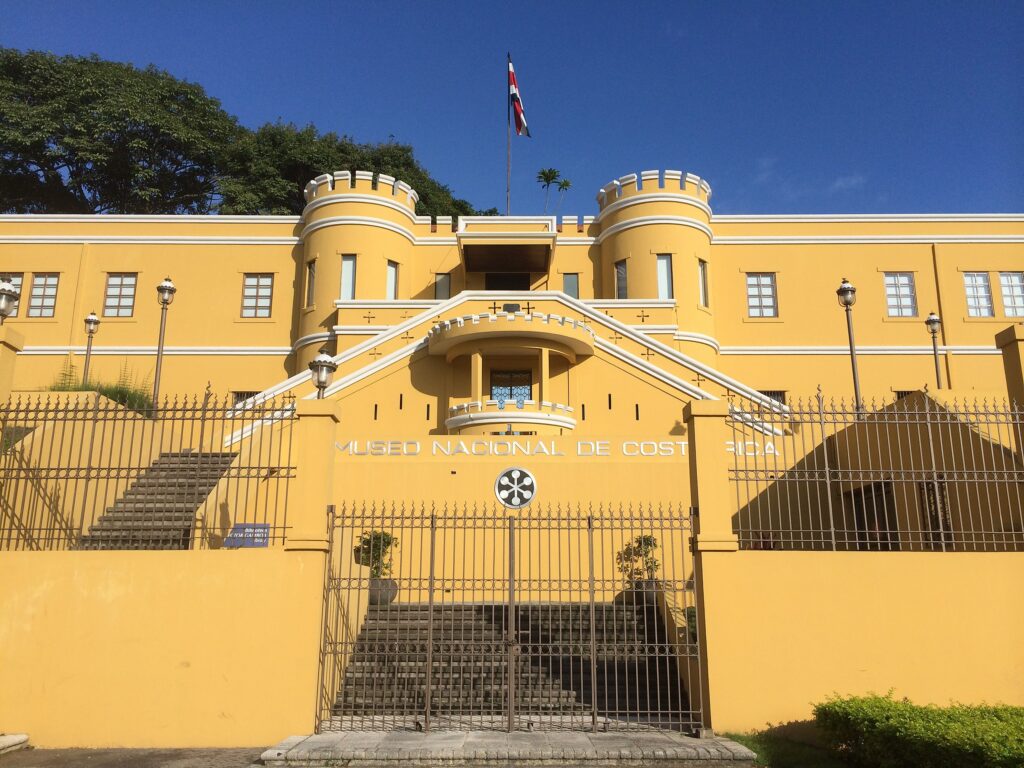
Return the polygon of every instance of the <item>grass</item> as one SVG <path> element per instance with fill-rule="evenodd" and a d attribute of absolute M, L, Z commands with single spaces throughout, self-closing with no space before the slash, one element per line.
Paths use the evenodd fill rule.
<path fill-rule="evenodd" d="M 143 415 L 152 409 L 153 403 L 147 388 L 135 382 L 124 365 L 117 382 L 111 383 L 103 383 L 94 381 L 84 382 L 78 377 L 72 364 L 67 361 L 54 384 L 50 387 L 50 391 L 65 392 L 95 391 L 107 398 Z"/>
<path fill-rule="evenodd" d="M 776 729 L 769 729 L 764 731 L 746 734 L 726 733 L 722 735 L 749 748 L 758 755 L 755 765 L 767 768 L 848 768 L 848 764 L 842 761 L 832 752 L 824 748 L 793 740 Z"/>

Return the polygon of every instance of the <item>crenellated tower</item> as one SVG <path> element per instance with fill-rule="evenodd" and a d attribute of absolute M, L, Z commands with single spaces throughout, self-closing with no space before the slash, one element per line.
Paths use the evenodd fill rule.
<path fill-rule="evenodd" d="M 704 361 L 714 356 L 714 349 L 706 344 L 691 341 L 686 338 L 714 336 L 713 308 L 710 304 L 710 284 L 714 274 L 711 259 L 711 189 L 709 183 L 698 176 L 676 170 L 648 170 L 638 174 L 629 174 L 607 184 L 598 192 L 597 242 L 600 248 L 600 289 L 603 297 L 641 300 L 672 299 L 675 303 L 676 318 L 684 351 Z"/>

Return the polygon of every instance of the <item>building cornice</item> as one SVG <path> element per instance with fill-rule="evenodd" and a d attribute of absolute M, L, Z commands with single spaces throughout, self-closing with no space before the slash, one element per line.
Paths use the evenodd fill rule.
<path fill-rule="evenodd" d="M 680 216 L 643 216 L 617 223 L 602 231 L 595 239 L 596 244 L 600 244 L 608 237 L 617 233 L 638 227 L 658 225 L 671 225 L 687 227 L 700 231 L 713 239 L 713 232 L 707 224 L 696 219 Z"/>
<path fill-rule="evenodd" d="M 664 202 L 669 203 L 690 205 L 697 208 L 710 217 L 712 213 L 710 206 L 700 199 L 684 194 L 674 194 L 660 191 L 655 193 L 640 193 L 621 198 L 603 208 L 594 220 L 599 223 L 607 217 L 624 208 L 639 204 Z"/>
<path fill-rule="evenodd" d="M 712 214 L 712 222 L 733 223 L 810 223 L 878 222 L 882 223 L 905 222 L 910 223 L 933 222 L 1024 222 L 1024 214 L 1008 213 L 994 213 L 964 214 L 951 213 L 947 214 L 806 214 L 784 215 L 732 215 Z"/>

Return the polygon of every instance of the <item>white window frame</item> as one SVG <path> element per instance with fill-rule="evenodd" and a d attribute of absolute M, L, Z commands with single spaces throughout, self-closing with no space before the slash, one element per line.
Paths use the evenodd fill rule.
<path fill-rule="evenodd" d="M 573 298 L 579 299 L 579 273 L 562 273 L 562 292 Z M 574 290 L 570 290 L 570 282 L 574 282 Z"/>
<path fill-rule="evenodd" d="M 24 273 L 0 272 L 0 281 L 6 280 L 12 284 L 15 289 L 19 294 L 23 294 L 24 277 Z M 20 295 L 18 300 L 14 302 L 10 313 L 7 319 L 17 317 L 20 305 L 24 296 Z"/>
<path fill-rule="evenodd" d="M 989 273 L 985 271 L 978 271 L 968 272 L 963 273 L 965 296 L 968 317 L 986 318 L 994 316 L 994 306 Z"/>
<path fill-rule="evenodd" d="M 316 270 L 317 259 L 306 262 L 306 284 L 305 307 L 310 308 L 315 306 Z"/>
<path fill-rule="evenodd" d="M 912 318 L 918 316 L 918 307 L 915 278 L 913 272 L 887 272 L 884 275 L 885 295 L 887 311 L 887 316 L 895 318 Z"/>
<path fill-rule="evenodd" d="M 434 283 L 434 300 L 446 300 L 451 298 L 451 272 L 436 273 Z"/>
<path fill-rule="evenodd" d="M 33 273 L 27 316 L 34 318 L 54 318 L 57 293 L 59 286 L 59 273 Z"/>
<path fill-rule="evenodd" d="M 397 300 L 398 296 L 399 268 L 399 263 L 394 261 L 388 260 L 386 263 L 386 299 L 391 300 Z"/>
<path fill-rule="evenodd" d="M 107 273 L 107 278 L 104 295 L 103 316 L 117 318 L 132 317 L 134 313 L 134 303 L 137 291 L 138 273 L 131 273 L 118 272 L 114 273 Z"/>
<path fill-rule="evenodd" d="M 263 319 L 272 317 L 273 282 L 274 278 L 273 273 L 243 273 L 243 287 L 241 311 L 241 317 L 247 319 Z"/>
<path fill-rule="evenodd" d="M 708 271 L 708 262 L 703 259 L 698 259 L 698 280 L 699 302 L 701 307 L 705 308 L 709 308 L 709 294 Z"/>
<path fill-rule="evenodd" d="M 776 273 L 772 272 L 748 272 L 746 276 L 746 285 L 748 317 L 753 318 L 778 318 L 779 312 Z"/>
<path fill-rule="evenodd" d="M 355 294 L 357 273 L 356 254 L 343 254 L 341 258 L 341 267 L 340 288 L 339 297 L 343 300 L 354 300 Z"/>
<path fill-rule="evenodd" d="M 1000 271 L 1000 283 L 1004 314 L 1008 317 L 1024 317 L 1024 272 L 1018 271 Z"/>
<path fill-rule="evenodd" d="M 614 262 L 615 286 L 615 295 L 616 299 L 628 299 L 628 259 L 623 259 Z"/>
<path fill-rule="evenodd" d="M 658 295 L 658 300 L 669 300 L 674 299 L 673 272 L 672 267 L 672 254 L 657 254 L 657 273 Z"/>

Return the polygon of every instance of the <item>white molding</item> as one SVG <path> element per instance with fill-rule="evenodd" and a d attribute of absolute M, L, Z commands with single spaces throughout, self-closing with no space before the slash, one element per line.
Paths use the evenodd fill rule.
<path fill-rule="evenodd" d="M 659 189 L 659 192 L 641 193 L 620 198 L 604 207 L 596 218 L 598 222 L 619 210 L 636 204 L 666 202 L 690 205 L 699 209 L 707 215 L 712 217 L 712 210 L 704 201 L 681 192 L 675 193 Z"/>
<path fill-rule="evenodd" d="M 296 245 L 302 241 L 299 237 L 243 237 L 221 236 L 145 236 L 123 235 L 7 235 L 0 234 L 0 243 L 15 244 L 56 244 L 81 243 L 142 244 L 225 245 Z"/>
<path fill-rule="evenodd" d="M 813 222 L 817 223 L 844 222 L 995 222 L 1024 222 L 1024 214 L 1002 214 L 998 213 L 964 214 L 949 213 L 951 214 L 804 214 L 788 215 L 784 214 L 774 215 L 729 215 L 713 214 L 712 222 L 720 221 L 726 223 L 788 223 Z"/>
<path fill-rule="evenodd" d="M 1024 234 L 1018 235 L 872 235 L 856 236 L 852 235 L 832 236 L 717 236 L 712 239 L 712 245 L 813 245 L 836 244 L 902 244 L 965 243 L 1024 243 Z"/>
<path fill-rule="evenodd" d="M 363 216 L 332 216 L 309 223 L 301 230 L 300 239 L 304 240 L 307 236 L 321 229 L 337 226 L 351 225 L 368 226 L 383 229 L 400 235 L 408 239 L 410 243 L 416 244 L 416 236 L 409 230 L 393 222 L 373 217 Z"/>
<path fill-rule="evenodd" d="M 556 243 L 578 246 L 589 246 L 595 244 L 596 238 L 592 237 L 560 237 L 556 241 Z"/>
<path fill-rule="evenodd" d="M 424 299 L 420 300 L 408 299 L 387 300 L 383 299 L 337 299 L 334 303 L 335 308 L 384 309 L 406 309 L 413 308 L 421 310 L 442 304 L 445 300 L 434 300 Z"/>
<path fill-rule="evenodd" d="M 598 235 L 595 241 L 599 244 L 612 235 L 636 227 L 658 225 L 673 225 L 693 228 L 707 235 L 709 239 L 713 239 L 713 233 L 709 226 L 703 222 L 688 217 L 678 216 L 645 216 L 631 219 L 612 225 Z"/>
<path fill-rule="evenodd" d="M 374 335 L 385 332 L 391 326 L 385 326 L 367 325 L 363 326 L 349 325 L 350 326 L 335 325 L 332 329 L 333 333 L 340 336 L 351 335 Z"/>
<path fill-rule="evenodd" d="M 164 354 L 170 356 L 193 355 L 201 356 L 220 355 L 255 355 L 286 356 L 292 352 L 292 347 L 248 346 L 239 347 L 231 346 L 165 346 Z M 94 356 L 133 355 L 156 355 L 157 346 L 94 346 L 92 352 Z M 52 355 L 85 354 L 86 346 L 27 346 L 17 354 L 31 356 Z"/>
<path fill-rule="evenodd" d="M 203 224 L 241 223 L 261 222 L 272 223 L 299 223 L 303 217 L 291 215 L 212 215 L 190 214 L 138 215 L 112 214 L 0 214 L 0 224 L 7 222 L 25 223 L 30 222 L 77 223 L 157 223 L 176 222 L 190 224 L 198 223 Z"/>
<path fill-rule="evenodd" d="M 577 424 L 575 419 L 568 416 L 540 411 L 528 411 L 514 408 L 510 411 L 483 411 L 466 413 L 450 417 L 445 420 L 445 427 L 450 430 L 460 429 L 469 425 L 506 424 L 510 423 L 525 424 L 546 425 L 569 429 L 574 429 Z"/>
<path fill-rule="evenodd" d="M 377 204 L 394 210 L 404 215 L 411 222 L 415 223 L 416 215 L 405 205 L 397 201 L 383 197 L 368 194 L 350 193 L 346 192 L 341 194 L 335 194 L 316 198 L 311 202 L 306 204 L 301 217 L 303 221 L 307 220 L 309 213 L 327 205 L 341 204 L 351 202 L 363 204 Z"/>
<path fill-rule="evenodd" d="M 718 400 L 713 395 L 673 375 L 635 355 L 622 349 L 615 344 L 606 340 L 599 338 L 595 341 L 597 347 L 632 366 L 640 369 L 656 379 L 697 399 L 704 400 Z"/>
<path fill-rule="evenodd" d="M 602 309 L 627 308 L 676 308 L 676 301 L 672 299 L 594 299 L 592 300 L 580 300 L 583 304 L 589 307 Z"/>
<path fill-rule="evenodd" d="M 330 385 L 324 392 L 324 397 L 330 396 L 388 367 L 394 363 L 412 355 L 418 350 L 427 346 L 425 339 L 421 338 L 400 349 L 379 358 L 376 362 L 359 369 L 341 378 Z M 305 372 L 299 376 L 309 382 L 310 374 Z M 317 392 L 307 395 L 305 399 L 316 399 Z"/>
<path fill-rule="evenodd" d="M 849 356 L 849 347 L 844 345 L 794 345 L 790 346 L 720 346 L 721 355 L 833 355 Z M 856 349 L 858 355 L 930 355 L 934 353 L 931 346 L 863 345 L 858 345 Z M 940 354 L 947 353 L 957 355 L 1001 355 L 999 348 L 986 346 L 951 345 L 938 347 Z"/>
<path fill-rule="evenodd" d="M 465 224 L 472 224 L 503 223 L 521 224 L 525 223 L 529 224 L 538 223 L 546 225 L 548 229 L 547 234 L 555 233 L 557 229 L 557 215 L 517 216 L 502 216 L 460 216 L 458 220 L 458 227 L 457 232 L 461 234 L 465 233 Z M 470 235 L 479 233 L 466 233 Z M 507 233 L 494 233 L 498 234 L 509 234 Z M 532 234 L 527 232 L 525 234 Z"/>
<path fill-rule="evenodd" d="M 665 324 L 661 325 L 655 324 L 634 324 L 629 326 L 633 330 L 640 333 L 655 334 L 673 334 L 678 330 L 678 325 L 672 324 Z"/>
<path fill-rule="evenodd" d="M 684 341 L 702 344 L 712 347 L 716 352 L 720 352 L 721 348 L 719 342 L 713 337 L 707 335 L 691 332 L 682 331 L 674 333 L 674 340 L 679 341 Z"/>

